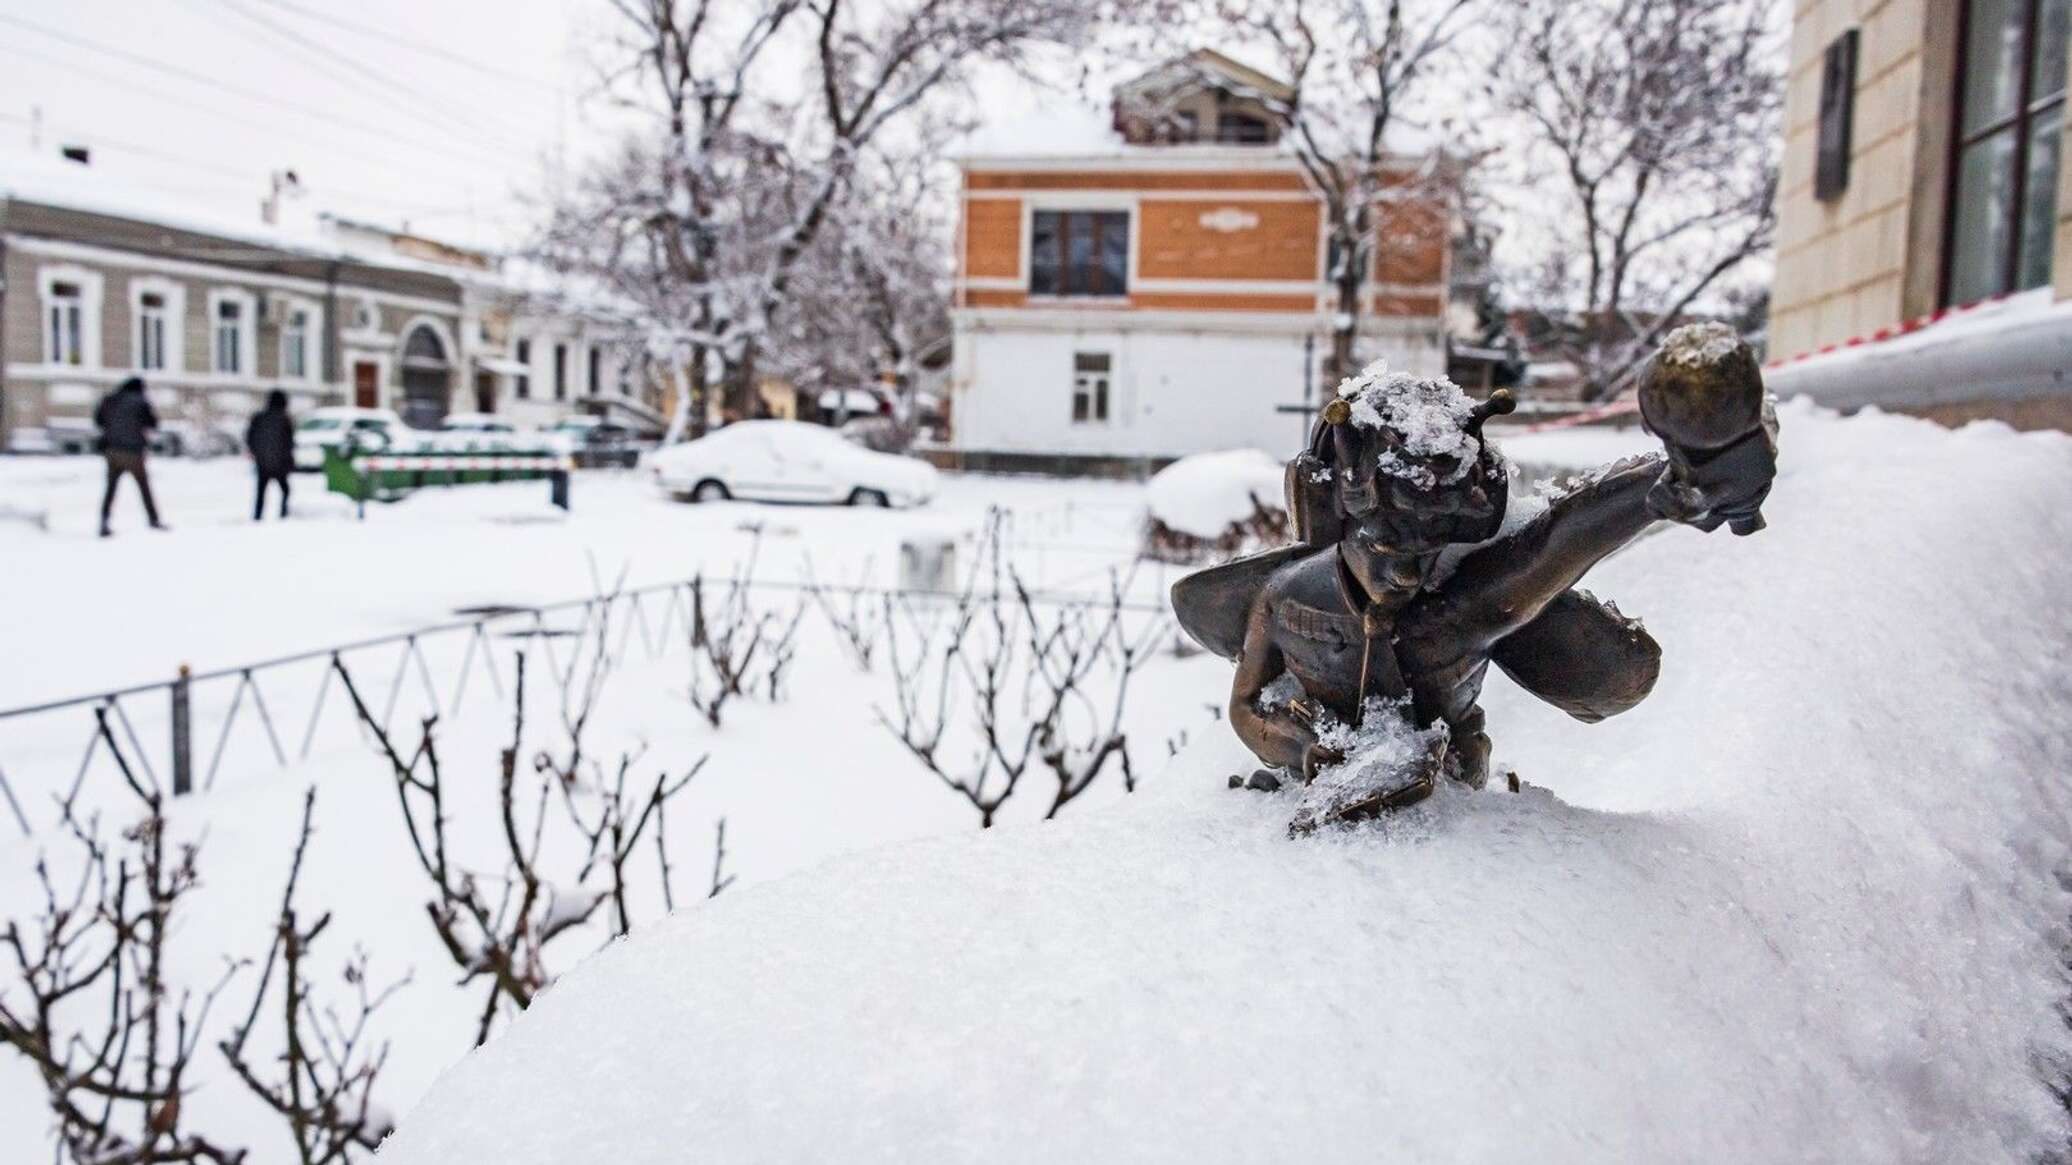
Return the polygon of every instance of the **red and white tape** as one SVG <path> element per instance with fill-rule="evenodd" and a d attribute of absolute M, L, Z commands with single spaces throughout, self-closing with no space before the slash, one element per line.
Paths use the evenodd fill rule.
<path fill-rule="evenodd" d="M 1915 332 L 1951 317 L 1965 314 L 2006 299 L 2015 292 L 2006 292 L 1960 305 L 1955 305 L 1890 326 L 1878 329 L 1867 335 L 1855 336 L 1789 357 L 1770 361 L 1765 367 L 1775 368 L 1838 351 L 1874 344 Z"/>
<path fill-rule="evenodd" d="M 572 467 L 566 457 L 540 456 L 480 457 L 398 455 L 360 458 L 355 464 L 361 469 L 375 471 L 429 471 L 433 470 L 524 469 L 565 470 Z"/>

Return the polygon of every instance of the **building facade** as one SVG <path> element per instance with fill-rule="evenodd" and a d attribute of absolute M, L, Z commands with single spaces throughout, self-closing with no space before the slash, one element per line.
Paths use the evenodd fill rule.
<path fill-rule="evenodd" d="M 65 445 L 88 431 L 97 400 L 123 378 L 141 375 L 170 431 L 204 445 L 236 432 L 273 387 L 286 390 L 297 409 L 350 400 L 379 402 L 452 390 L 461 290 L 451 278 L 242 237 L 10 195 L 0 201 L 0 449 Z"/>
<path fill-rule="evenodd" d="M 2068 129 L 2064 115 L 2072 4 L 2066 0 L 1799 0 L 1792 29 L 1770 344 L 1772 357 L 1787 363 L 1837 346 L 1857 346 L 1916 328 L 1924 317 L 2014 295 L 2026 309 L 2005 316 L 2040 321 L 2035 311 L 2072 296 L 2072 175 L 2060 162 Z M 2072 414 L 2051 383 L 2063 379 L 2063 357 L 2038 354 L 2027 371 L 1966 362 L 1959 350 L 1937 372 L 1969 383 L 1963 393 L 1946 385 L 1912 384 L 1879 367 L 1889 398 L 1854 398 L 1946 416 L 1994 415 L 2021 422 L 2053 423 Z M 1842 372 L 1815 363 L 1803 369 L 1792 363 L 1784 380 L 1823 384 Z M 1971 330 L 1978 357 L 1996 357 L 1991 328 Z"/>
<path fill-rule="evenodd" d="M 1289 412 L 1320 392 L 1337 300 L 1325 277 L 1328 258 L 1323 208 L 1293 157 L 1274 145 L 1270 128 L 1239 99 L 1219 103 L 1210 95 L 1174 91 L 1162 105 L 1171 115 L 1145 127 L 1117 112 L 1115 141 L 1107 146 L 964 158 L 949 390 L 953 459 L 971 468 L 1131 471 L 1194 452 L 1248 446 L 1279 449 L 1297 440 L 1307 421 Z M 1382 248 L 1357 321 L 1362 352 L 1421 375 L 1445 372 L 1446 246 L 1443 236 L 1414 247 Z M 1245 92 L 1265 83 L 1254 74 L 1236 87 Z"/>

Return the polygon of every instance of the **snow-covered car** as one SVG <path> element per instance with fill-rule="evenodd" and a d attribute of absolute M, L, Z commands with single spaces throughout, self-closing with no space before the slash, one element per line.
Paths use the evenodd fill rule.
<path fill-rule="evenodd" d="M 529 437 L 521 437 L 515 426 L 508 421 L 490 414 L 476 413 L 453 413 L 444 418 L 435 440 L 440 449 L 458 452 L 506 452 L 535 444 Z"/>
<path fill-rule="evenodd" d="M 852 445 L 828 428 L 794 421 L 760 420 L 739 422 L 694 441 L 658 451 L 647 460 L 661 488 L 679 498 L 701 503 L 734 498 L 770 501 L 836 503 L 887 507 L 922 505 L 932 499 L 938 487 L 934 467 L 914 459 L 875 452 Z"/>
<path fill-rule="evenodd" d="M 295 430 L 294 462 L 298 470 L 313 471 L 322 469 L 325 449 L 341 447 L 348 439 L 362 449 L 388 450 L 413 441 L 399 415 L 390 410 L 331 405 L 313 410 L 298 421 Z"/>
<path fill-rule="evenodd" d="M 580 468 L 633 467 L 638 464 L 642 447 L 641 437 L 626 425 L 595 416 L 569 416 L 543 432 L 543 436 L 549 448 L 573 457 Z"/>

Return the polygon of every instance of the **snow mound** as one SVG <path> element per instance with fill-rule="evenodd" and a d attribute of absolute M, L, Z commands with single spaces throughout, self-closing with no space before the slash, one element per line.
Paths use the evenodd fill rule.
<path fill-rule="evenodd" d="M 1173 530 L 1205 540 L 1216 540 L 1253 517 L 1259 508 L 1284 509 L 1283 464 L 1259 449 L 1239 449 L 1192 455 L 1178 460 L 1152 476 L 1146 491 L 1151 516 Z"/>
<path fill-rule="evenodd" d="M 2067 1118 L 2043 1080 L 2072 1060 L 2059 1005 L 2072 828 L 2064 547 L 2072 544 L 2072 439 L 1978 424 L 1958 432 L 1872 413 L 1844 421 L 1791 405 L 1768 531 L 1744 540 L 1668 527 L 1595 571 L 1592 588 L 1647 618 L 1668 656 L 1651 700 L 1604 725 L 1578 725 L 1493 677 L 1486 703 L 1498 757 L 1530 781 L 1523 792 L 1450 788 L 1381 821 L 1291 842 L 1284 829 L 1301 791 L 1261 794 L 1222 787 L 1251 760 L 1227 735 L 1205 739 L 1118 807 L 1041 824 L 866 852 L 690 910 L 576 968 L 501 1037 L 448 1072 L 383 1152 L 390 1165 L 717 1160 L 971 1161 L 2028 1161 L 2064 1139 Z"/>

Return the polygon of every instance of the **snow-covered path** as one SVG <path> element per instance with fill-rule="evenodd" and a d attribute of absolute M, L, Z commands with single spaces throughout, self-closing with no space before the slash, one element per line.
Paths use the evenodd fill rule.
<path fill-rule="evenodd" d="M 500 1039 L 450 1071 L 383 1153 L 393 1163 L 858 1159 L 869 1160 L 2027 1161 L 2067 1131 L 2044 1078 L 2066 1064 L 2063 873 L 2072 863 L 2071 617 L 2061 593 L 2072 529 L 2072 439 L 1978 426 L 1957 433 L 1875 414 L 1842 422 L 1791 408 L 1768 532 L 1744 541 L 1669 529 L 1602 566 L 1590 584 L 1646 619 L 1666 650 L 1664 679 L 1642 707 L 1600 726 L 1573 724 L 1493 682 L 1488 716 L 1499 756 L 1541 789 L 1448 794 L 1393 821 L 1295 844 L 1281 836 L 1290 799 L 1222 789 L 1243 753 L 1220 735 L 1199 742 L 1136 797 L 1096 814 L 855 855 L 680 915 L 582 965 Z"/>

